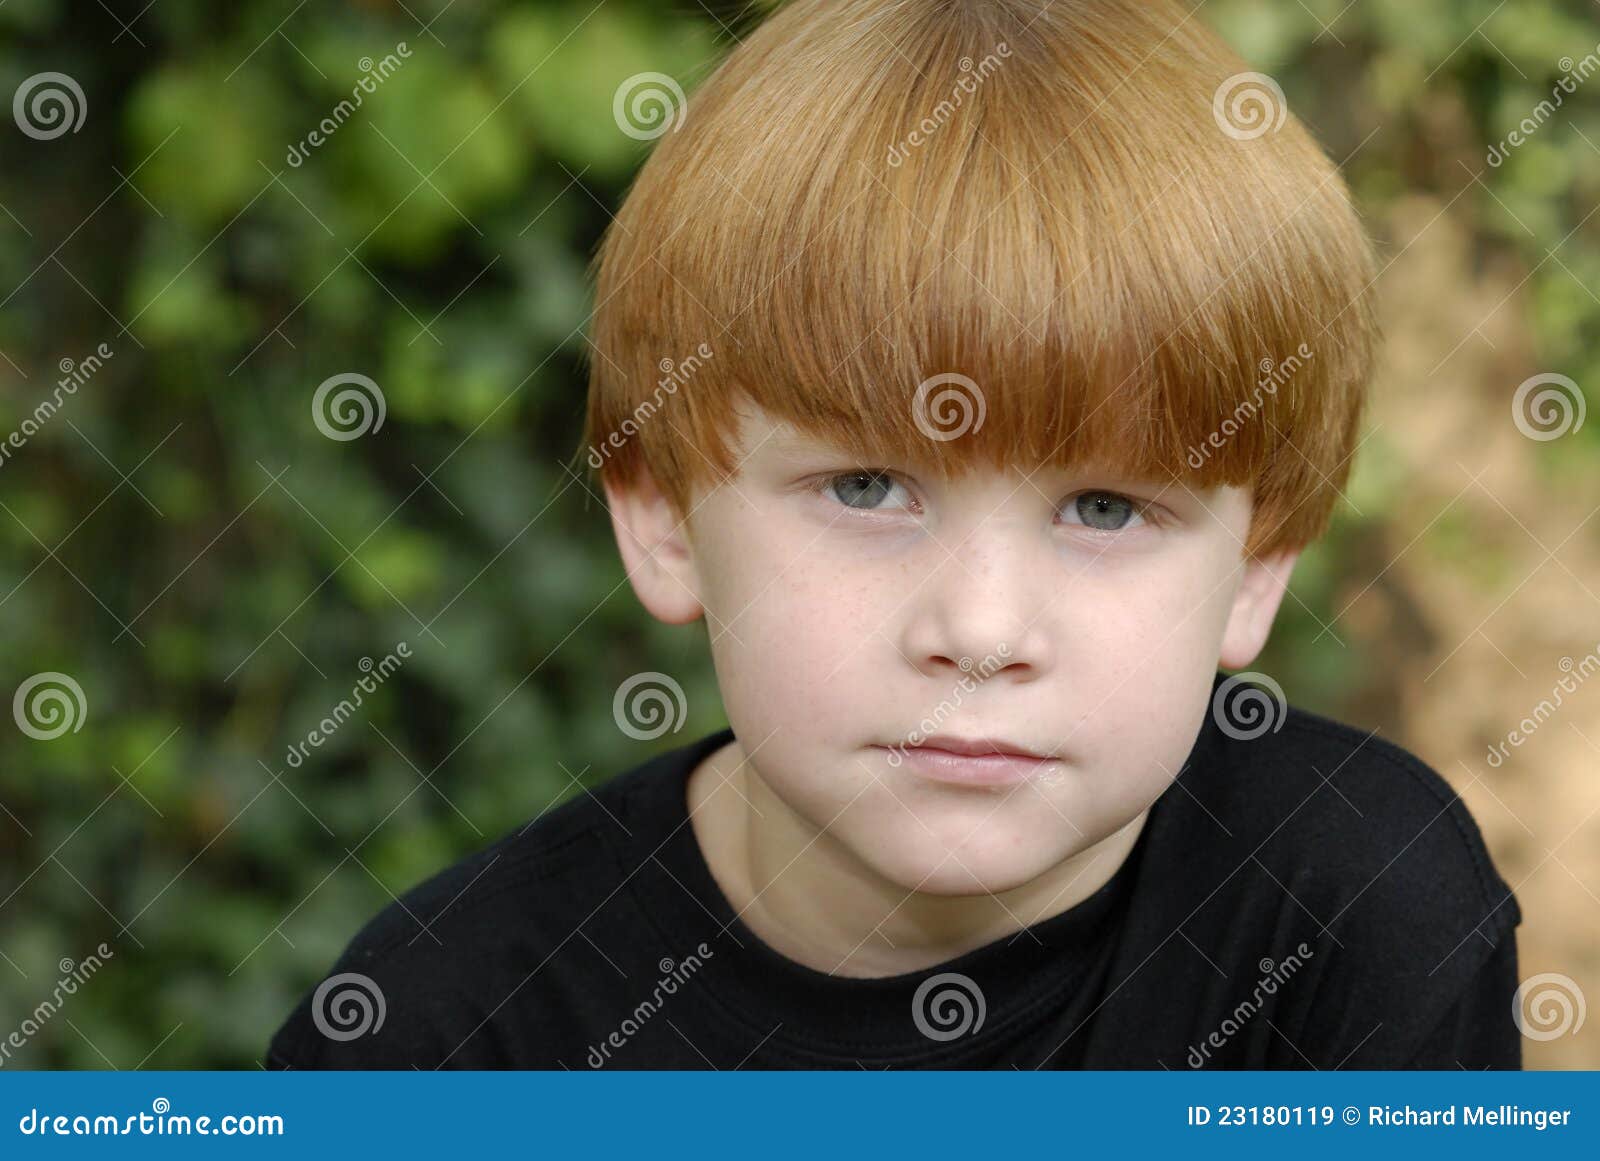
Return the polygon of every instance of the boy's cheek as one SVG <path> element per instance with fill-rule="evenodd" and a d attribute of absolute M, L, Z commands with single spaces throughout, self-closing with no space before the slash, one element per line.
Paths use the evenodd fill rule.
<path fill-rule="evenodd" d="M 813 567 L 805 560 L 790 569 L 761 571 L 735 565 L 712 589 L 718 610 L 737 620 L 733 627 L 746 647 L 767 651 L 765 663 L 790 665 L 805 656 L 830 667 L 875 644 L 885 649 L 883 634 L 893 635 L 895 600 L 905 597 L 873 586 L 869 580 L 831 569 Z"/>

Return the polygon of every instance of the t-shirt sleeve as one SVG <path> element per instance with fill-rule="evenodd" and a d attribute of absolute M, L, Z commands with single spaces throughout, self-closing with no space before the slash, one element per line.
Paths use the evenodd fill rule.
<path fill-rule="evenodd" d="M 422 940 L 413 948 L 376 946 L 365 932 L 352 943 L 324 981 L 304 995 L 273 1036 L 263 1059 L 264 1068 L 306 1070 L 397 1070 L 448 1067 L 466 1036 L 452 1025 L 452 1016 L 473 1010 L 457 979 L 447 976 L 447 966 L 429 957 Z"/>
<path fill-rule="evenodd" d="M 297 1015 L 292 1014 L 273 1035 L 265 1053 L 263 1065 L 267 1070 L 301 1069 L 312 1067 L 301 1041 L 301 1031 L 298 1025 Z"/>
<path fill-rule="evenodd" d="M 313 1025 L 307 1003 L 303 999 L 274 1034 L 268 1046 L 263 1063 L 267 1070 L 308 1070 L 328 1067 L 321 1050 L 324 1037 Z"/>
<path fill-rule="evenodd" d="M 358 1039 L 344 1045 L 330 1040 L 316 1025 L 311 1016 L 309 997 L 301 1000 L 271 1039 L 263 1064 L 268 1070 L 281 1069 L 309 1070 L 342 1067 L 350 1068 L 381 1067 L 362 1059 L 363 1043 Z"/>
<path fill-rule="evenodd" d="M 384 997 L 381 1007 L 357 1007 L 355 983 L 341 1002 L 336 991 L 320 1002 L 321 1018 L 314 1014 L 314 993 L 304 997 L 271 1039 L 262 1062 L 267 1070 L 395 1070 L 447 1067 L 463 1037 L 446 1032 L 429 1004 L 427 992 L 401 971 L 375 968 L 372 975 L 360 977 L 359 992 L 373 998 Z"/>
<path fill-rule="evenodd" d="M 1413 1069 L 1519 1070 L 1522 1066 L 1521 1032 L 1512 1013 L 1518 984 L 1518 959 L 1514 929 L 1503 933 L 1494 951 L 1406 1061 L 1405 1067 Z"/>

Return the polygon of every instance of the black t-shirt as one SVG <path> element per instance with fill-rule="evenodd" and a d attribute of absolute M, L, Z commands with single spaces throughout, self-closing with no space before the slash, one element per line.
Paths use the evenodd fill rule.
<path fill-rule="evenodd" d="M 688 773 L 734 735 L 727 728 L 664 754 L 562 804 L 410 891 L 357 934 L 319 991 L 309 991 L 271 1042 L 266 1064 L 281 1068 L 1173 1068 L 1520 1068 L 1521 1041 L 1515 1021 L 1517 900 L 1493 867 L 1472 817 L 1446 781 L 1411 754 L 1375 736 L 1290 706 L 1268 733 L 1209 714 L 1177 779 L 1156 801 L 1131 855 L 1100 891 L 1066 911 L 926 970 L 876 980 L 833 976 L 782 957 L 739 920 L 709 871 L 687 816 Z"/>

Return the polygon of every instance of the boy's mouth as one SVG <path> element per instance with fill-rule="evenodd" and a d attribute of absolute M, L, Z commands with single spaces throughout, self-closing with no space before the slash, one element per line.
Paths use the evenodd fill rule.
<path fill-rule="evenodd" d="M 1007 740 L 986 738 L 963 738 L 950 735 L 935 735 L 914 746 L 876 746 L 889 753 L 891 766 L 905 765 L 919 775 L 934 781 L 960 785 L 994 787 L 1018 783 L 1058 765 L 1060 760 Z"/>
<path fill-rule="evenodd" d="M 963 757 L 1011 757 L 1028 760 L 1046 760 L 1050 755 L 1031 749 L 1020 744 L 997 738 L 965 738 L 954 735 L 934 735 L 927 738 L 915 748 L 935 749 Z"/>

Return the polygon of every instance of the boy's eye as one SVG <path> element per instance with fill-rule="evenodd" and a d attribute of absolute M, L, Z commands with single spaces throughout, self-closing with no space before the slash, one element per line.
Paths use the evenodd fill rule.
<path fill-rule="evenodd" d="M 846 507 L 860 511 L 905 509 L 915 511 L 918 503 L 906 487 L 889 471 L 878 469 L 862 469 L 826 477 L 821 483 L 821 493 Z M 1064 523 L 1081 525 L 1098 532 L 1115 533 L 1149 520 L 1146 503 L 1115 492 L 1093 489 L 1071 498 L 1063 506 Z M 1066 517 L 1067 513 L 1075 514 L 1076 520 Z"/>
<path fill-rule="evenodd" d="M 847 508 L 862 512 L 887 509 L 909 509 L 916 504 L 906 487 L 889 472 L 878 469 L 862 469 L 857 472 L 842 472 L 822 480 L 822 492 Z M 1135 523 L 1146 523 L 1146 504 L 1119 493 L 1104 491 L 1086 491 L 1068 500 L 1064 512 L 1071 513 L 1078 519 L 1067 518 L 1063 523 L 1078 523 L 1099 533 L 1119 533 Z M 901 501 L 885 504 L 886 499 L 896 496 L 896 488 L 901 494 Z"/>
<path fill-rule="evenodd" d="M 894 495 L 897 488 L 909 501 L 909 493 L 893 476 L 885 472 L 874 470 L 863 470 L 828 477 L 823 483 L 823 492 L 848 507 L 864 510 L 878 509 L 885 498 Z M 908 503 L 902 502 L 888 507 L 909 507 Z"/>
<path fill-rule="evenodd" d="M 1134 519 L 1143 520 L 1143 504 L 1126 496 L 1106 491 L 1090 491 L 1079 494 L 1070 501 L 1065 510 L 1075 512 L 1084 525 L 1097 531 L 1110 532 L 1120 531 Z"/>

